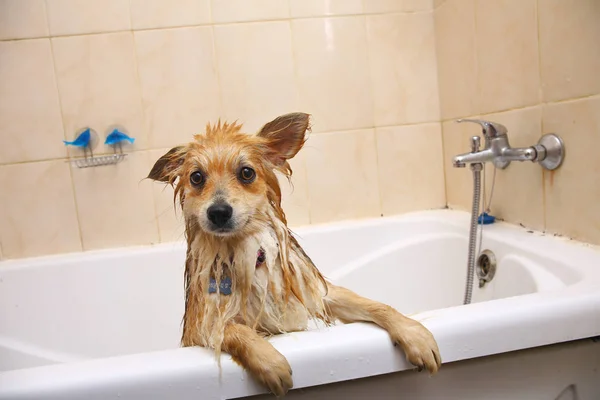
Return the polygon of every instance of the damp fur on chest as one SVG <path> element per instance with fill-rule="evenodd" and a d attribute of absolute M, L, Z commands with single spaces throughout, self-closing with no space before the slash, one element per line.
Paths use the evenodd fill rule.
<path fill-rule="evenodd" d="M 236 267 L 234 266 L 224 268 L 224 272 L 218 281 L 213 274 L 209 279 L 208 294 L 218 294 L 226 296 L 231 296 L 233 289 L 233 284 L 230 269 Z M 260 268 L 266 262 L 266 257 L 264 249 L 261 246 L 257 252 L 255 263 L 255 268 Z M 233 265 L 233 256 L 230 261 Z"/>

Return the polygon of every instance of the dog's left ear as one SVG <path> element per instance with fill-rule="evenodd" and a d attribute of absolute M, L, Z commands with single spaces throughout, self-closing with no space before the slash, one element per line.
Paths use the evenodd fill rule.
<path fill-rule="evenodd" d="M 310 129 L 310 115 L 305 113 L 291 113 L 283 115 L 264 125 L 259 132 L 257 136 L 267 139 L 270 152 L 267 156 L 276 166 L 281 166 L 289 159 L 293 158 L 303 146 L 306 139 L 306 131 Z"/>
<path fill-rule="evenodd" d="M 185 146 L 177 146 L 170 150 L 156 161 L 147 178 L 158 181 L 170 183 L 173 183 L 177 177 L 179 168 L 183 162 L 187 150 Z"/>

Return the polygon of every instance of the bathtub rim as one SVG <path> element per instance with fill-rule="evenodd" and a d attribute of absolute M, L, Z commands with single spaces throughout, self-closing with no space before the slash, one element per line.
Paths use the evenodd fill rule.
<path fill-rule="evenodd" d="M 432 332 L 438 343 L 444 364 L 469 359 L 592 337 L 600 335 L 600 319 L 596 317 L 600 308 L 600 292 L 595 288 L 582 289 L 570 287 L 560 292 L 545 292 L 441 309 L 410 315 L 424 324 Z M 93 359 L 8 371 L 0 373 L 0 399 L 18 399 L 22 395 L 41 397 L 53 394 L 63 398 L 71 398 L 64 393 L 78 393 L 86 385 L 108 396 L 118 392 L 143 392 L 152 388 L 168 387 L 173 391 L 166 397 L 178 395 L 177 390 L 188 390 L 189 386 L 211 388 L 211 393 L 220 398 L 235 398 L 264 393 L 264 389 L 253 382 L 243 370 L 226 355 L 221 358 L 223 383 L 218 385 L 218 371 L 211 351 L 199 348 L 178 348 L 159 351 Z M 404 358 L 403 353 L 392 345 L 386 332 L 372 324 L 355 323 L 314 331 L 290 333 L 273 338 L 271 342 L 288 360 L 294 372 L 294 389 L 307 387 L 414 369 Z M 327 357 L 320 357 L 315 351 L 315 346 L 319 347 L 327 344 Z M 177 385 L 171 382 L 178 379 L 184 380 Z"/>

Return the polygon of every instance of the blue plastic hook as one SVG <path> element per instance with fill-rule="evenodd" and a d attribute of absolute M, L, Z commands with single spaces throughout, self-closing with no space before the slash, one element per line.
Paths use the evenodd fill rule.
<path fill-rule="evenodd" d="M 74 141 L 69 141 L 63 140 L 64 144 L 73 146 L 86 148 L 89 147 L 91 136 L 90 128 L 86 128 Z"/>
<path fill-rule="evenodd" d="M 104 144 L 109 145 L 113 145 L 118 144 L 124 141 L 127 141 L 134 144 L 135 138 L 130 137 L 117 129 L 115 129 L 107 136 Z"/>

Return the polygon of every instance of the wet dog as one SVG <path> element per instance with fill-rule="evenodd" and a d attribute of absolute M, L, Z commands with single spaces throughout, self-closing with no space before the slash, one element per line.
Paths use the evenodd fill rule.
<path fill-rule="evenodd" d="M 281 116 L 266 124 L 255 134 L 242 134 L 240 125 L 233 123 L 209 124 L 203 134 L 195 135 L 192 142 L 172 149 L 156 161 L 148 177 L 172 185 L 184 215 L 187 252 L 185 271 L 185 308 L 182 339 L 182 346 L 201 346 L 228 353 L 256 379 L 276 395 L 283 396 L 293 385 L 291 368 L 285 357 L 274 348 L 264 336 L 307 329 L 308 319 L 317 319 L 329 324 L 338 321 L 345 323 L 360 321 L 374 323 L 387 331 L 394 343 L 400 346 L 412 364 L 433 374 L 441 365 L 440 353 L 434 337 L 422 324 L 403 315 L 389 306 L 363 297 L 327 281 L 291 234 L 281 204 L 281 192 L 276 171 L 290 178 L 292 173 L 288 160 L 294 157 L 304 144 L 309 126 L 309 114 L 292 113 Z"/>

